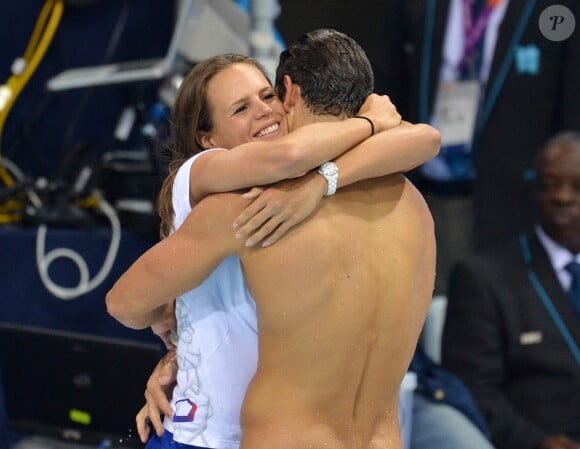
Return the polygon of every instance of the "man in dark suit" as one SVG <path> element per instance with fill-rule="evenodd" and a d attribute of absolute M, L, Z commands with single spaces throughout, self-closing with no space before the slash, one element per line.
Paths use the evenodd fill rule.
<path fill-rule="evenodd" d="M 494 6 L 486 32 L 481 39 L 484 62 L 476 78 L 482 83 L 479 109 L 470 149 L 474 157 L 475 179 L 464 179 L 459 182 L 433 182 L 419 169 L 413 178 L 428 200 L 435 220 L 438 243 L 438 279 L 435 287 L 444 294 L 449 269 L 458 259 L 478 248 L 486 248 L 520 230 L 529 221 L 522 204 L 526 201 L 524 171 L 534 159 L 535 152 L 550 136 L 564 129 L 580 129 L 580 33 L 577 29 L 563 40 L 557 41 L 558 36 L 543 33 L 541 17 L 549 21 L 542 13 L 556 3 L 561 6 L 565 23 L 570 25 L 575 15 L 576 24 L 580 23 L 580 8 L 577 0 L 488 0 L 486 4 Z M 462 0 L 387 0 L 382 59 L 375 61 L 376 91 L 389 95 L 400 112 L 411 121 L 429 122 L 441 130 L 444 143 L 446 138 L 442 129 L 431 121 L 437 98 L 438 86 L 451 56 L 462 37 L 461 18 Z M 452 21 L 458 34 L 446 36 Z M 441 157 L 446 153 L 442 144 Z"/>
<path fill-rule="evenodd" d="M 580 298 L 573 300 L 574 277 L 567 266 L 572 261 L 580 262 L 580 133 L 560 133 L 546 143 L 537 160 L 534 190 L 537 206 L 536 225 L 526 233 L 521 234 L 497 247 L 459 263 L 452 272 L 449 288 L 447 314 L 444 326 L 442 352 L 444 366 L 460 376 L 468 386 L 486 417 L 491 430 L 491 440 L 498 449 L 567 449 L 580 447 Z"/>

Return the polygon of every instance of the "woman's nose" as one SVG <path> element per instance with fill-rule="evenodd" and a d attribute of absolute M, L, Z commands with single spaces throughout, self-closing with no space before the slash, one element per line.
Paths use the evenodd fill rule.
<path fill-rule="evenodd" d="M 270 105 L 264 101 L 260 101 L 258 107 L 258 113 L 259 117 L 268 116 L 272 115 L 273 111 Z"/>

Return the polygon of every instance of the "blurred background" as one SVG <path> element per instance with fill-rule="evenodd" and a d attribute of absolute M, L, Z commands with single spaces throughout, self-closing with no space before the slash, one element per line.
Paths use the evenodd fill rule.
<path fill-rule="evenodd" d="M 137 256 L 159 239 L 159 221 L 154 205 L 165 171 L 169 141 L 167 117 L 182 77 L 198 60 L 219 53 L 232 51 L 255 55 L 272 73 L 285 43 L 316 27 L 333 27 L 352 35 L 374 58 L 378 57 L 380 22 L 379 2 L 364 0 L 355 6 L 330 2 L 221 0 L 65 0 L 34 0 L 0 3 L 0 71 L 4 78 L 0 93 L 0 245 L 2 257 L 0 273 L 2 320 L 86 332 L 143 338 L 144 333 L 133 332 L 118 325 L 104 311 L 103 294 Z M 373 22 L 352 21 L 353 11 Z M 100 320 L 89 320 L 84 317 L 97 309 Z M 62 256 L 62 249 L 76 254 Z M 84 307 L 82 315 L 74 308 Z"/>
<path fill-rule="evenodd" d="M 425 348 L 410 368 L 418 373 L 418 384 L 408 388 L 422 394 L 412 411 L 416 431 L 411 449 L 451 448 L 491 449 L 490 437 L 498 449 L 551 449 L 563 446 L 537 445 L 541 438 L 556 433 L 552 428 L 535 432 L 521 426 L 519 440 L 490 435 L 479 413 L 470 414 L 464 386 L 446 382 L 453 376 L 441 368 L 441 335 L 444 327 L 450 271 L 457 262 L 497 246 L 538 223 L 528 197 L 535 183 L 534 158 L 549 138 L 562 131 L 580 131 L 580 35 L 576 27 L 580 7 L 578 0 L 347 0 L 5 0 L 0 3 L 0 351 L 0 366 L 28 360 L 25 344 L 42 352 L 40 342 L 55 341 L 48 353 L 85 352 L 85 360 L 124 359 L 128 353 L 143 354 L 130 362 L 135 371 L 117 367 L 124 377 L 116 382 L 129 387 L 112 395 L 137 408 L 148 373 L 165 348 L 151 330 L 135 331 L 122 326 L 107 314 L 104 300 L 106 292 L 131 263 L 159 239 L 159 220 L 154 206 L 166 169 L 171 144 L 167 119 L 183 75 L 198 61 L 218 53 L 235 52 L 253 55 L 273 74 L 280 50 L 305 32 L 318 28 L 334 28 L 354 38 L 366 51 L 375 72 L 375 91 L 389 95 L 406 121 L 437 124 L 437 100 L 443 84 L 465 79 L 463 73 L 451 73 L 461 58 L 477 69 L 467 78 L 480 82 L 473 127 L 460 150 L 445 142 L 437 159 L 407 174 L 425 197 L 434 216 L 438 249 L 437 274 L 433 305 L 422 337 Z M 579 324 L 565 304 L 568 278 L 561 286 L 547 260 L 545 273 L 571 332 L 576 358 L 562 372 L 570 382 L 570 391 L 578 394 Z M 31 377 L 20 377 L 18 371 L 3 383 L 14 385 L 7 400 L 20 405 L 24 399 L 13 393 L 23 386 L 38 383 L 41 392 L 50 389 L 51 381 L 42 375 L 52 359 L 44 357 L 36 366 L 21 366 Z M 526 281 L 504 269 L 506 288 L 493 281 L 507 304 L 538 300 Z M 461 6 L 486 17 L 474 54 L 464 54 Z M 6 431 L 7 416 L 0 377 L 0 449 L 14 447 L 26 434 Z M 474 422 L 467 430 L 445 412 L 437 423 L 417 413 L 433 405 L 451 405 L 455 413 Z M 492 302 L 496 299 L 476 272 L 471 286 L 455 299 L 470 301 L 475 291 Z M 558 404 L 562 413 L 578 439 L 578 400 L 571 404 Z M 553 332 L 551 320 L 543 317 L 530 323 L 520 320 L 523 331 Z M 578 180 L 559 202 L 570 211 L 580 203 Z M 457 176 L 441 176 L 437 169 L 455 164 L 459 153 L 467 169 Z M 107 431 L 126 434 L 132 422 L 106 423 Z M 562 344 L 558 335 L 536 351 L 547 355 Z M 61 449 L 28 440 L 16 449 Z M 40 423 L 52 431 L 61 424 L 44 422 L 51 409 L 40 409 Z M 26 421 L 32 408 L 18 406 L 16 421 Z M 552 371 L 553 359 L 538 368 L 538 378 Z M 513 352 L 509 355 L 533 354 L 534 348 Z M 508 358 L 498 350 L 493 354 L 504 363 Z M 485 317 L 459 316 L 458 322 Z M 494 333 L 500 341 L 507 332 L 501 329 Z M 462 434 L 466 440 L 445 445 Z M 557 432 L 571 429 L 557 422 Z M 432 438 L 437 428 L 444 442 Z M 534 445 L 521 442 L 533 434 Z M 104 373 L 108 381 L 121 374 Z M 101 404 L 100 412 L 110 410 L 110 404 Z M 516 258 L 527 275 L 518 250 Z M 513 370 L 526 374 L 529 366 L 519 369 Z M 523 413 L 537 407 L 525 405 Z M 508 435 L 515 427 L 508 421 Z M 505 350 L 503 339 L 496 346 Z"/>

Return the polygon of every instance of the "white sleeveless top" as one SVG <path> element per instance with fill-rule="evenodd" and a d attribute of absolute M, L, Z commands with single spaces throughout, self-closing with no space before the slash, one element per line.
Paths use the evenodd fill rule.
<path fill-rule="evenodd" d="M 176 311 L 179 338 L 177 353 L 179 369 L 171 403 L 174 413 L 173 420 L 165 418 L 164 427 L 174 434 L 174 440 L 181 443 L 217 449 L 238 449 L 241 437 L 240 411 L 247 387 L 256 370 L 258 353 L 256 305 L 246 286 L 238 257 L 230 256 L 222 262 L 208 278 L 197 288 L 177 298 Z M 173 204 L 176 229 L 181 225 L 191 210 L 189 199 L 189 186 L 190 168 L 197 155 L 191 158 L 180 167 L 173 186 Z"/>

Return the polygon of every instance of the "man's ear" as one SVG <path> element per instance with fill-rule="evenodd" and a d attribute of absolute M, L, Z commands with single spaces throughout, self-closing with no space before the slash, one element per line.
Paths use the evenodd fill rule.
<path fill-rule="evenodd" d="M 217 147 L 217 146 L 210 133 L 205 131 L 197 131 L 196 134 L 195 138 L 197 143 L 201 148 L 206 149 L 213 148 Z"/>
<path fill-rule="evenodd" d="M 283 79 L 284 86 L 286 91 L 286 95 L 283 104 L 286 112 L 290 112 L 296 105 L 298 101 L 301 97 L 300 86 L 294 83 L 288 75 L 285 75 Z"/>

